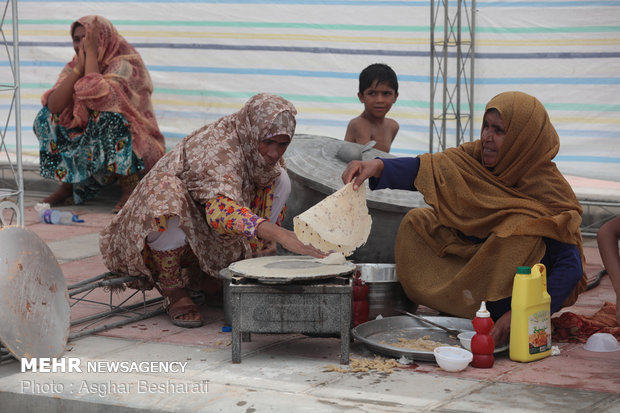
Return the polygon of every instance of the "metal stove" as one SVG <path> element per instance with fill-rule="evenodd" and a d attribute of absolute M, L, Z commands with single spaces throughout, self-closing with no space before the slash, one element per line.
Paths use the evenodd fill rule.
<path fill-rule="evenodd" d="M 348 364 L 349 360 L 350 330 L 352 326 L 352 276 L 356 267 L 349 273 L 336 275 L 328 278 L 310 279 L 282 282 L 275 282 L 241 276 L 232 272 L 228 267 L 220 271 L 220 276 L 225 280 L 225 298 L 229 299 L 230 314 L 232 327 L 232 363 L 241 363 L 241 341 L 250 341 L 252 333 L 303 333 L 321 336 L 339 335 L 341 342 L 340 364 Z"/>

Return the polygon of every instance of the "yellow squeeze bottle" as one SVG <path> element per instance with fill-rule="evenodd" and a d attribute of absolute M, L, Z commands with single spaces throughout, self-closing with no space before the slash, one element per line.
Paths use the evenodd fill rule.
<path fill-rule="evenodd" d="M 532 267 L 518 267 L 514 280 L 511 304 L 511 322 L 509 356 L 512 361 L 528 362 L 541 359 L 550 355 L 551 351 L 550 296 L 547 291 L 546 270 L 544 264 L 536 264 Z"/>

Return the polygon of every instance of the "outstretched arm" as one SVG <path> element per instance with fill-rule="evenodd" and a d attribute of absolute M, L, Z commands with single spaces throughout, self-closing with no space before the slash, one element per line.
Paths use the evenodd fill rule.
<path fill-rule="evenodd" d="M 620 216 L 604 224 L 599 230 L 597 236 L 597 241 L 600 255 L 607 273 L 610 277 L 614 289 L 616 294 L 616 319 L 620 325 L 620 252 L 618 246 L 618 241 L 620 237 Z"/>
<path fill-rule="evenodd" d="M 326 256 L 321 251 L 309 245 L 303 244 L 292 231 L 283 228 L 255 214 L 249 209 L 225 196 L 221 195 L 207 201 L 205 205 L 205 215 L 207 224 L 220 235 L 228 234 L 243 235 L 250 239 L 257 237 L 266 243 L 257 255 L 269 255 L 276 252 L 276 243 L 280 243 L 282 247 L 294 253 L 322 258 Z"/>
<path fill-rule="evenodd" d="M 344 184 L 347 184 L 353 180 L 353 189 L 356 190 L 362 185 L 365 180 L 371 177 L 380 177 L 384 166 L 382 159 L 371 159 L 373 160 L 359 161 L 355 160 L 350 162 L 346 167 L 341 177 Z"/>
<path fill-rule="evenodd" d="M 294 232 L 278 226 L 268 221 L 263 221 L 257 226 L 256 233 L 259 238 L 271 242 L 276 242 L 282 245 L 283 248 L 294 253 L 302 255 L 309 255 L 318 258 L 322 258 L 326 255 L 311 245 L 307 245 L 301 242 L 297 237 Z"/>
<path fill-rule="evenodd" d="M 378 158 L 366 161 L 353 161 L 348 164 L 342 175 L 342 179 L 345 185 L 355 178 L 354 189 L 356 189 L 362 184 L 365 179 L 370 178 L 369 184 L 370 190 L 383 189 L 388 188 L 415 191 L 417 190 L 414 183 L 418 173 L 420 165 L 420 159 L 417 157 L 400 157 L 396 158 Z"/>

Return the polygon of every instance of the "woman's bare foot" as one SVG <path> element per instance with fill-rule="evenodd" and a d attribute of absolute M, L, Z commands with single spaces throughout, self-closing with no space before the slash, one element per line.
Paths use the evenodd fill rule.
<path fill-rule="evenodd" d="M 50 206 L 64 205 L 72 203 L 73 191 L 73 185 L 70 183 L 63 182 L 58 190 L 49 196 L 43 199 L 42 202 L 51 204 Z"/>

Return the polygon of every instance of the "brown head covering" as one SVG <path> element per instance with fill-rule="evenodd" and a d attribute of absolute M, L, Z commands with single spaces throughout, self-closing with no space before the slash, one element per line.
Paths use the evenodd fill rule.
<path fill-rule="evenodd" d="M 494 97 L 485 109 L 498 109 L 506 131 L 496 165 L 489 169 L 482 165 L 482 145 L 480 140 L 449 149 L 441 153 L 420 155 L 421 164 L 415 185 L 432 209 L 417 209 L 410 211 L 402 222 L 396 243 L 396 260 L 398 277 L 412 301 L 459 316 L 472 317 L 482 300 L 494 301 L 511 295 L 513 279 L 517 266 L 534 264 L 540 261 L 546 251 L 542 236 L 578 246 L 583 256 L 580 226 L 582 209 L 572 189 L 552 161 L 559 149 L 559 139 L 542 104 L 535 97 L 519 92 L 507 92 Z M 585 276 L 565 304 L 572 304 L 585 285 Z M 463 238 L 462 234 L 487 239 L 482 244 L 475 244 Z"/>
<path fill-rule="evenodd" d="M 144 160 L 147 171 L 165 154 L 165 143 L 156 121 L 151 100 L 153 88 L 149 73 L 139 54 L 117 31 L 111 22 L 104 17 L 91 15 L 82 17 L 71 25 L 71 36 L 78 24 L 87 28 L 96 20 L 99 26 L 99 40 L 98 53 L 99 73 L 89 73 L 78 80 L 74 86 L 73 103 L 63 110 L 60 115 L 60 124 L 67 128 L 86 127 L 91 111 L 122 113 L 130 123 L 133 151 Z M 65 66 L 53 88 L 45 92 L 42 98 L 42 105 L 47 106 L 48 97 L 72 72 L 77 63 L 77 54 Z"/>

